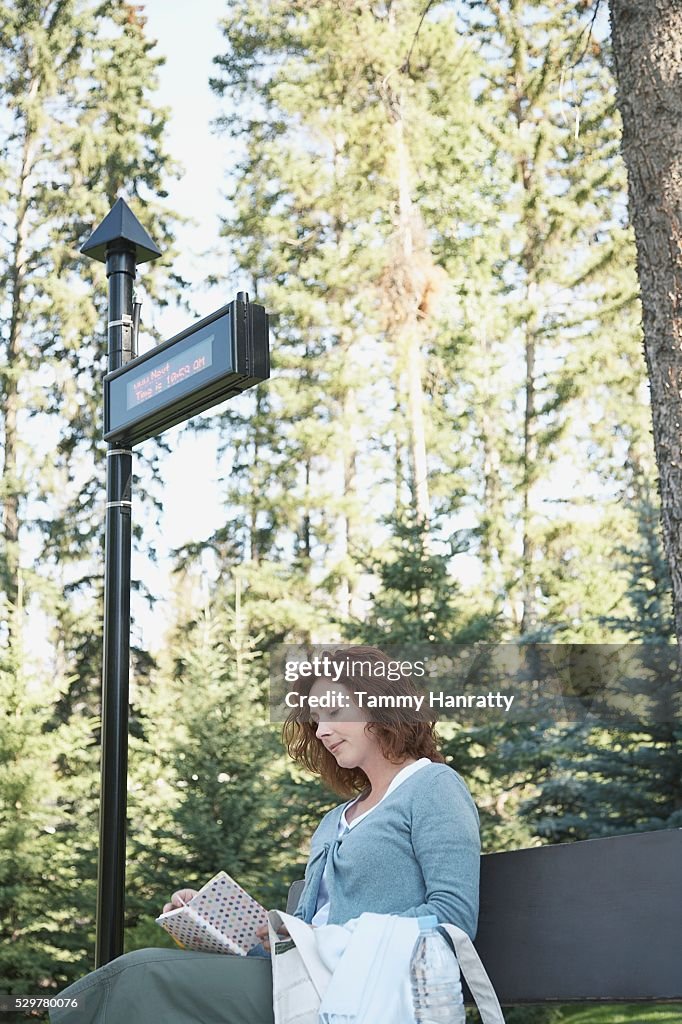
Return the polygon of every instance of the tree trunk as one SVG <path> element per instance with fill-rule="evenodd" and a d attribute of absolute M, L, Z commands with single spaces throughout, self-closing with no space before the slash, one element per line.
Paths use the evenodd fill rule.
<path fill-rule="evenodd" d="M 537 471 L 538 454 L 536 440 L 536 357 L 537 309 L 535 305 L 537 250 L 536 213 L 532 199 L 535 190 L 534 165 L 523 146 L 517 160 L 518 181 L 524 196 L 522 217 L 525 235 L 525 241 L 522 262 L 525 274 L 525 314 L 522 326 L 524 341 L 525 373 L 525 400 L 523 434 L 522 528 L 523 532 L 522 571 L 522 612 L 520 631 L 523 636 L 534 627 L 537 619 L 536 597 L 535 548 L 533 529 L 532 487 Z M 529 68 L 523 31 L 519 30 L 514 56 L 515 95 L 513 113 L 520 138 L 526 119 L 525 113 L 528 97 Z M 512 17 L 519 19 L 519 5 L 516 1 L 512 6 Z"/>
<path fill-rule="evenodd" d="M 427 460 L 423 408 L 423 382 L 424 368 L 420 344 L 422 335 L 418 318 L 418 289 L 410 279 L 415 258 L 413 232 L 413 223 L 415 219 L 411 195 L 410 176 L 410 159 L 405 142 L 402 109 L 402 95 L 396 105 L 399 112 L 395 124 L 395 150 L 398 178 L 398 225 L 400 254 L 403 262 L 405 279 L 413 286 L 405 289 L 403 308 L 403 320 L 398 330 L 404 365 L 407 377 L 408 425 L 412 474 L 412 493 L 413 507 L 418 521 L 428 528 L 430 511 L 429 500 Z"/>
<path fill-rule="evenodd" d="M 267 484 L 263 481 L 263 495 L 257 494 L 254 489 L 248 498 L 249 518 L 249 558 L 256 566 L 260 563 L 261 555 L 258 531 L 258 514 L 260 498 L 264 496 Z M 261 406 L 262 402 L 262 393 L 256 389 L 256 407 L 254 419 L 255 425 L 253 432 L 253 466 L 256 472 L 259 472 Z"/>
<path fill-rule="evenodd" d="M 654 444 L 660 479 L 663 536 L 672 579 L 675 627 L 678 641 L 682 639 L 682 543 L 679 530 L 682 522 L 682 2 L 678 0 L 611 0 L 610 11 L 619 105 L 623 122 L 622 148 L 628 174 L 630 213 L 635 229 L 643 319 L 645 357 L 650 381 Z"/>
<path fill-rule="evenodd" d="M 311 525 L 310 506 L 311 464 L 311 457 L 306 457 L 304 464 L 304 477 L 306 500 L 302 519 L 301 528 L 300 545 L 299 550 L 306 564 L 309 565 L 311 558 Z"/>
<path fill-rule="evenodd" d="M 482 390 L 482 399 L 480 403 L 480 442 L 483 458 L 482 468 L 483 480 L 483 493 L 481 522 L 484 529 L 483 540 L 479 554 L 484 570 L 484 592 L 490 596 L 508 588 L 502 571 L 505 543 L 501 526 L 504 513 L 502 500 L 503 490 L 501 478 L 501 454 L 503 441 L 499 436 L 499 416 L 495 402 L 495 378 L 482 372 L 480 383 Z M 467 318 L 470 330 L 475 338 L 485 366 L 489 364 L 492 354 L 492 346 L 489 339 L 487 324 L 479 309 L 475 308 Z"/>
<path fill-rule="evenodd" d="M 525 362 L 526 368 L 523 443 L 523 492 L 522 503 L 523 549 L 522 559 L 523 569 L 522 592 L 523 610 L 520 628 L 521 634 L 526 634 L 536 624 L 536 581 L 534 563 L 535 547 L 531 523 L 532 517 L 531 492 L 537 461 L 537 450 L 535 442 L 535 422 L 536 418 L 535 395 L 535 365 L 536 351 L 535 336 L 530 324 L 525 323 Z"/>
<path fill-rule="evenodd" d="M 343 396 L 342 418 L 345 428 L 341 446 L 343 499 L 342 512 L 340 519 L 341 537 L 342 580 L 339 594 L 340 608 L 345 616 L 353 615 L 357 588 L 356 581 L 351 576 L 350 567 L 354 557 L 353 546 L 356 541 L 354 534 L 354 507 L 357 490 L 357 461 L 358 441 L 356 423 L 358 414 L 355 390 L 352 386 L 346 386 Z M 348 345 L 346 358 L 349 358 L 350 345 Z"/>
<path fill-rule="evenodd" d="M 30 128 L 26 123 L 18 183 L 14 242 L 9 275 L 11 291 L 10 321 L 6 352 L 6 368 L 4 376 L 4 454 L 1 486 L 3 499 L 2 529 L 5 548 L 5 578 L 3 582 L 7 600 L 16 613 L 12 617 L 17 631 L 20 627 L 18 614 L 20 558 L 19 547 L 19 490 L 17 449 L 18 443 L 17 424 L 20 400 L 19 385 L 21 346 L 21 329 L 23 310 L 23 294 L 26 270 L 29 198 L 29 179 L 33 165 L 35 144 Z M 28 91 L 28 100 L 32 102 L 38 89 L 38 80 L 34 79 Z"/>

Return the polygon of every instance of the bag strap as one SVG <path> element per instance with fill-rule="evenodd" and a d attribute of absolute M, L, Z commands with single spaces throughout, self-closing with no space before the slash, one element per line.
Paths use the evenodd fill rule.
<path fill-rule="evenodd" d="M 470 938 L 462 929 L 450 924 L 444 924 L 439 926 L 447 931 L 453 942 L 461 971 L 473 996 L 480 1013 L 483 1024 L 505 1024 L 503 1013 L 493 986 Z"/>
<path fill-rule="evenodd" d="M 283 912 L 272 911 L 268 913 L 268 923 L 271 948 L 271 958 L 275 961 L 275 943 L 284 941 L 277 934 L 277 930 L 285 925 L 303 961 L 316 991 L 321 1000 L 328 986 L 332 974 L 320 958 L 316 943 L 311 926 L 301 920 Z"/>

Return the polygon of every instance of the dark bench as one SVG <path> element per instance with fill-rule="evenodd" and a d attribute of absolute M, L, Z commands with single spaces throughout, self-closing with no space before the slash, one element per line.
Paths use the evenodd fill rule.
<path fill-rule="evenodd" d="M 556 1002 L 593 1002 L 682 1001 L 682 829 L 632 834 L 488 855 L 481 858 L 480 917 L 475 944 L 503 1005 Z M 297 880 L 289 890 L 288 909 L 294 911 L 303 882 Z"/>

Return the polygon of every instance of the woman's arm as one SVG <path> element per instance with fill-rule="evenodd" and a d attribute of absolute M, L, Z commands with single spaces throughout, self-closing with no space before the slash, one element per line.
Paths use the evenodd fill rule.
<path fill-rule="evenodd" d="M 336 807 L 325 814 L 312 836 L 309 857 L 305 868 L 304 883 L 298 902 L 293 914 L 297 918 L 310 921 L 315 912 L 315 902 L 329 847 L 332 840 L 336 833 L 336 826 L 330 827 L 329 823 L 333 815 L 340 809 Z"/>
<path fill-rule="evenodd" d="M 444 770 L 432 779 L 428 787 L 415 798 L 412 815 L 412 845 L 425 881 L 425 903 L 400 912 L 399 916 L 418 917 L 435 914 L 441 923 L 450 923 L 462 928 L 473 940 L 478 921 L 480 858 L 480 840 L 478 815 L 472 799 L 466 787 L 453 770 L 444 765 Z"/>

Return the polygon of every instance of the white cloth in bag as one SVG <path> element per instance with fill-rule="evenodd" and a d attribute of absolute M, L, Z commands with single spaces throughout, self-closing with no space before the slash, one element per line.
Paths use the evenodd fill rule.
<path fill-rule="evenodd" d="M 272 911 L 269 916 L 273 977 L 273 1003 L 275 1024 L 377 1024 L 381 1019 L 396 1024 L 414 1024 L 409 977 L 409 960 L 418 932 L 417 919 L 365 913 L 345 927 L 334 925 L 315 929 L 288 914 Z M 442 925 L 453 941 L 461 971 L 479 1008 L 483 1024 L 504 1024 L 504 1018 L 493 987 L 468 935 L 454 925 Z M 284 925 L 291 938 L 283 942 L 276 933 Z"/>

